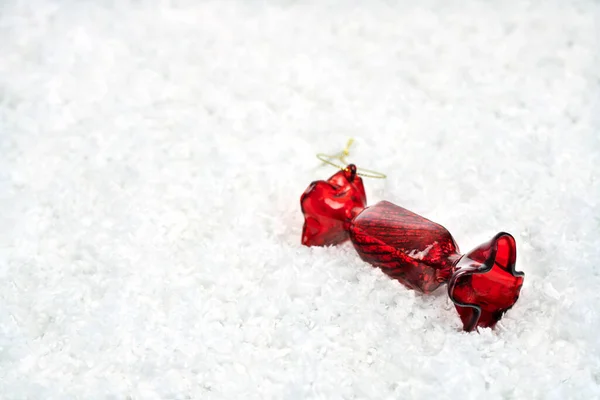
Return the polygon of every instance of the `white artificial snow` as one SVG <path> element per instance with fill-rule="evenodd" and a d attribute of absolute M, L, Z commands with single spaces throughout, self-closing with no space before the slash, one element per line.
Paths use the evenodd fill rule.
<path fill-rule="evenodd" d="M 0 399 L 584 399 L 600 398 L 600 166 L 600 5 L 593 1 L 392 1 L 276 2 L 3 0 L 0 4 Z M 388 180 L 365 179 L 369 204 L 386 199 L 445 225 L 465 252 L 502 231 L 512 232 L 518 243 L 518 269 L 527 273 L 521 299 L 495 329 L 466 334 L 443 288 L 428 297 L 409 290 L 360 260 L 351 245 L 326 248 L 301 247 L 300 195 L 311 181 L 328 177 L 336 170 L 319 164 L 314 153 L 340 151 L 349 137 L 357 138 L 350 159 L 365 167 L 388 173 Z"/>

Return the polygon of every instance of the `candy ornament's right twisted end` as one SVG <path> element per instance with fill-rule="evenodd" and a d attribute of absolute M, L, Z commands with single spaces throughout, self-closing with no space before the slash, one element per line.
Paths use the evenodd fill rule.
<path fill-rule="evenodd" d="M 465 331 L 471 331 L 479 327 L 493 327 L 514 304 L 518 299 L 524 278 L 524 273 L 515 270 L 516 258 L 516 244 L 513 236 L 502 231 L 488 242 L 481 245 L 458 259 L 454 265 L 453 273 L 448 282 L 448 295 L 454 303 L 462 321 Z"/>

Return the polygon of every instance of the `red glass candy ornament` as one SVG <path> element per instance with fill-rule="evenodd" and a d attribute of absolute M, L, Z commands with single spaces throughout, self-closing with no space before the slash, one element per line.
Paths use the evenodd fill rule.
<path fill-rule="evenodd" d="M 466 332 L 479 327 L 493 327 L 507 310 L 517 301 L 523 281 L 523 273 L 515 271 L 516 245 L 513 237 L 507 233 L 499 233 L 492 240 L 461 256 L 458 247 L 450 233 L 442 226 L 412 212 L 384 200 L 366 209 L 366 198 L 361 178 L 357 175 L 355 166 L 351 164 L 328 180 L 312 182 L 301 198 L 301 205 L 305 218 L 302 243 L 308 246 L 318 246 L 338 244 L 350 238 L 360 257 L 410 288 L 425 293 L 430 293 L 444 283 L 448 283 L 448 295 L 455 305 Z"/>

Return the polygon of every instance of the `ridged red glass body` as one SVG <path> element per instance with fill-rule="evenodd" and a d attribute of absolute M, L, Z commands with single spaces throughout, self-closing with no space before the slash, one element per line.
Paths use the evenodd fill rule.
<path fill-rule="evenodd" d="M 334 245 L 350 239 L 361 258 L 412 289 L 428 294 L 447 282 L 449 296 L 454 303 L 462 321 L 465 330 L 469 331 L 479 327 L 493 327 L 502 316 L 517 301 L 523 281 L 523 274 L 515 271 L 516 249 L 514 238 L 510 234 L 501 232 L 488 242 L 461 256 L 457 245 L 449 232 L 442 226 L 403 208 L 385 201 L 366 208 L 366 197 L 361 179 L 356 173 L 356 166 L 350 165 L 326 181 L 313 181 L 301 197 L 301 205 L 305 220 L 301 242 L 308 246 Z"/>

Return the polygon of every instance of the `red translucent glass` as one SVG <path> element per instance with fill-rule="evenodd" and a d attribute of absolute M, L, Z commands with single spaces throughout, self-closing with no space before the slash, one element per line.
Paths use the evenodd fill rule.
<path fill-rule="evenodd" d="M 452 261 L 456 258 L 457 246 L 449 232 L 442 226 L 400 207 L 386 201 L 382 201 L 373 206 L 367 208 L 353 219 L 349 228 L 353 245 L 362 259 L 380 268 L 387 274 L 410 288 L 426 293 L 432 292 L 448 279 L 452 265 Z"/>
<path fill-rule="evenodd" d="M 366 197 L 362 180 L 357 174 L 355 165 L 351 165 L 335 174 L 326 181 L 316 181 L 311 183 L 301 197 L 301 208 L 305 218 L 302 236 L 302 244 L 309 246 L 333 245 L 338 244 L 348 239 L 347 225 L 366 205 Z"/>
<path fill-rule="evenodd" d="M 514 239 L 510 234 L 501 232 L 488 242 L 483 244 L 460 258 L 453 266 L 453 273 L 448 283 L 448 294 L 454 303 L 466 330 L 471 330 L 477 326 L 492 327 L 497 323 L 505 312 L 512 307 L 517 300 L 524 280 L 524 274 L 515 270 L 516 258 L 516 244 Z"/>
<path fill-rule="evenodd" d="M 523 281 L 523 274 L 515 271 L 516 245 L 513 237 L 507 233 L 499 233 L 491 240 L 461 257 L 457 245 L 451 235 L 444 227 L 399 206 L 383 201 L 373 206 L 365 208 L 366 200 L 361 178 L 356 175 L 356 166 L 350 165 L 346 169 L 335 174 L 327 181 L 317 181 L 312 183 L 302 196 L 301 203 L 305 219 L 302 241 L 306 245 L 334 245 L 350 238 L 360 257 L 410 288 L 428 294 L 447 282 L 449 297 L 455 304 L 465 330 L 469 331 L 479 327 L 493 327 L 506 311 L 517 301 Z"/>

